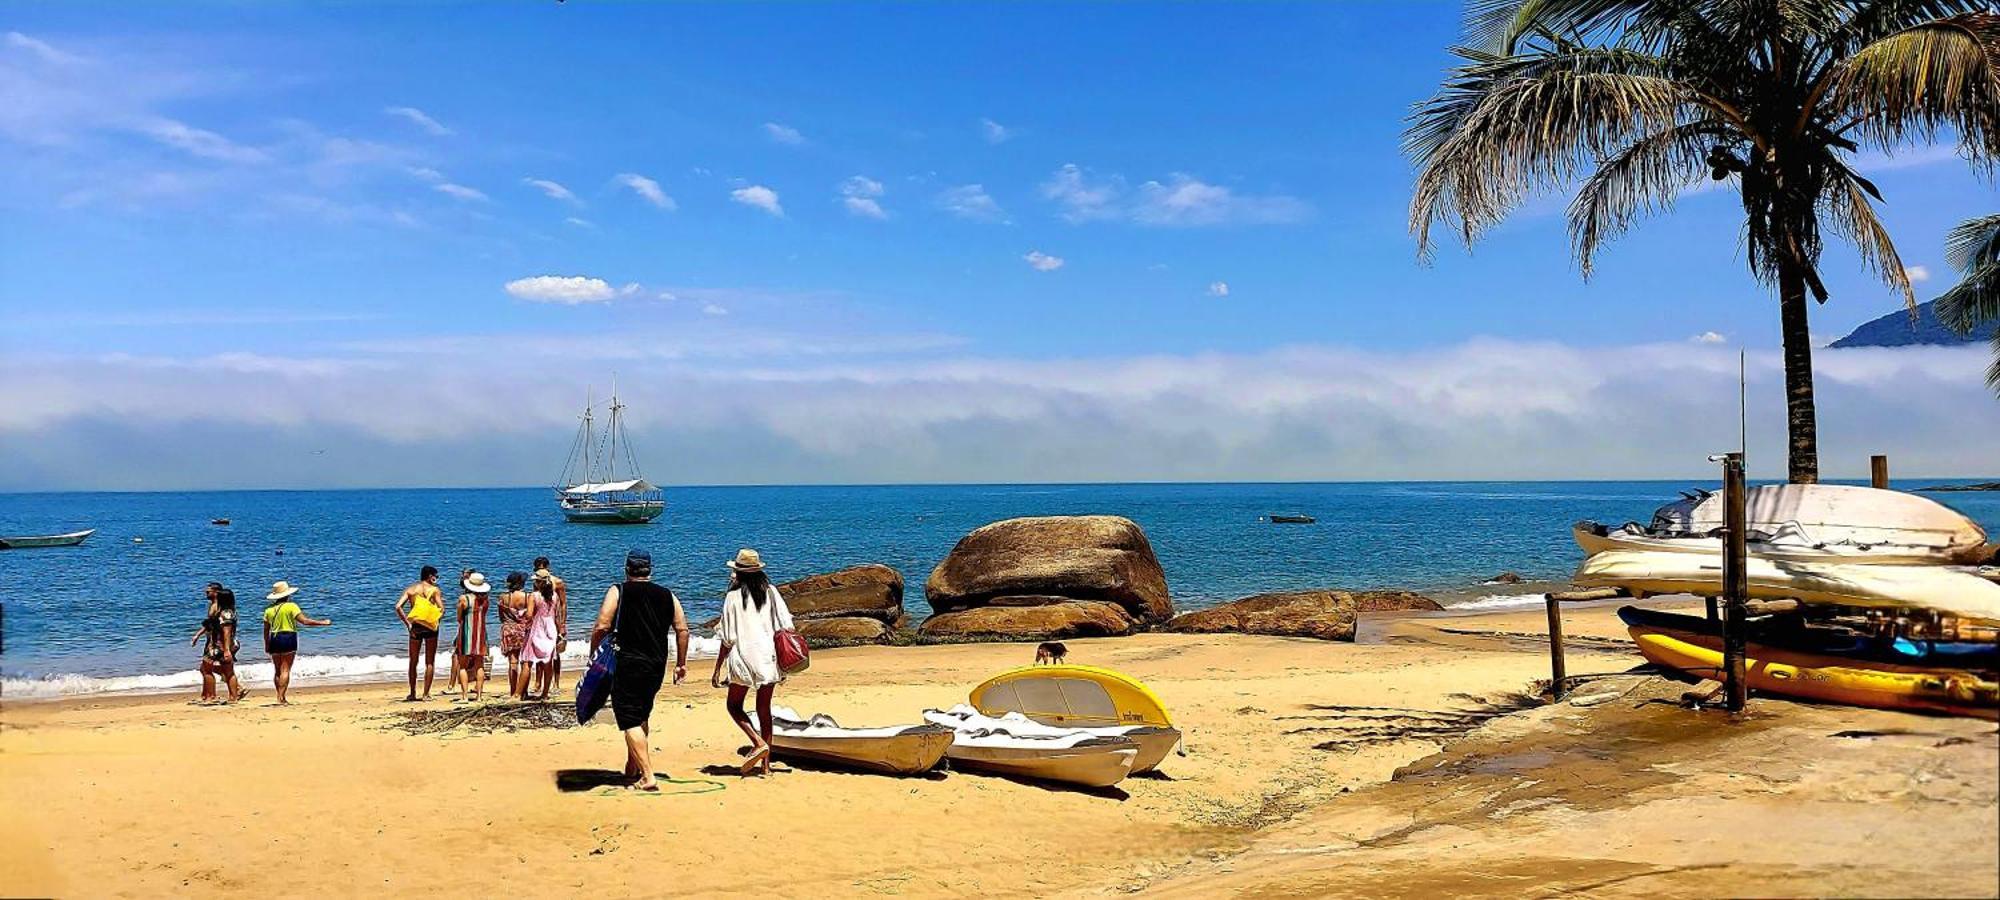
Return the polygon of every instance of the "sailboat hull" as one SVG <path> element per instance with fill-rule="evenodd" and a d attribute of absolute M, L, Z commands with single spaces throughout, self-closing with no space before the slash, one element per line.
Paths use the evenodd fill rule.
<path fill-rule="evenodd" d="M 641 524 L 648 523 L 662 514 L 665 507 L 664 502 L 637 502 L 633 503 L 564 507 L 563 514 L 568 522 L 590 524 Z"/>

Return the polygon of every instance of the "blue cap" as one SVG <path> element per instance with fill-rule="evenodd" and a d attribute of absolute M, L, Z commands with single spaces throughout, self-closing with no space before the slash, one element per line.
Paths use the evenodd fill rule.
<path fill-rule="evenodd" d="M 628 565 L 637 564 L 648 566 L 652 565 L 652 559 L 649 553 L 643 550 L 637 549 L 628 550 L 626 561 Z"/>

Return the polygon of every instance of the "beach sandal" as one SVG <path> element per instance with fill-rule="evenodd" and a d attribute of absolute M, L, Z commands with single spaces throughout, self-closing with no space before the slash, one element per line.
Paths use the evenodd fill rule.
<path fill-rule="evenodd" d="M 767 773 L 770 753 L 770 749 L 768 745 L 752 752 L 739 768 L 740 774 L 744 777 L 751 777 L 758 769 L 761 763 Z"/>

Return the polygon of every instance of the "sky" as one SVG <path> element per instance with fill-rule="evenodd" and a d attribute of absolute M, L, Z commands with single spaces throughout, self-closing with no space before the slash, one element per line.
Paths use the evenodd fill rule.
<path fill-rule="evenodd" d="M 1458 4 L 403 4 L 7 4 L 0 12 L 0 490 L 535 485 L 557 478 L 583 404 L 617 384 L 645 474 L 664 484 L 1050 481 L 1677 478 L 1712 474 L 1705 455 L 1735 446 L 1737 352 L 1747 355 L 1752 474 L 1782 473 L 1783 416 L 1775 299 L 1747 274 L 1730 192 L 1700 189 L 1610 246 L 1587 282 L 1570 256 L 1559 195 L 1532 202 L 1469 251 L 1451 240 L 1425 265 L 1407 228 L 1412 169 L 1399 144 L 1405 115 L 1437 87 L 1460 29 Z M 2000 410 L 1980 381 L 1984 348 L 1819 351 L 1823 467 L 1831 476 L 1865 474 L 1868 453 L 1890 452 L 1899 475 L 2000 475 Z M 1944 231 L 2000 202 L 1995 186 L 1942 146 L 1859 159 L 1889 200 L 1881 209 L 1924 298 L 1948 286 Z M 1838 244 L 1823 263 L 1833 300 L 1812 312 L 1821 343 L 1901 303 Z"/>

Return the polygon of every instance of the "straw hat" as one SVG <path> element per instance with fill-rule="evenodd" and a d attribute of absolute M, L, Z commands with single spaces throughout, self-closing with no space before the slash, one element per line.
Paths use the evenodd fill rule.
<path fill-rule="evenodd" d="M 744 548 L 739 550 L 734 559 L 727 564 L 728 568 L 738 572 L 755 571 L 762 571 L 764 567 L 759 553 L 752 549 Z"/>
<path fill-rule="evenodd" d="M 470 593 L 479 594 L 485 594 L 490 592 L 491 587 L 483 574 L 475 571 L 467 578 L 462 581 L 462 587 Z"/>
<path fill-rule="evenodd" d="M 267 595 L 267 600 L 272 601 L 282 600 L 295 594 L 300 589 L 290 585 L 285 581 L 281 580 L 274 583 L 271 593 Z"/>
<path fill-rule="evenodd" d="M 535 569 L 533 577 L 537 580 L 542 581 L 553 581 L 553 576 L 549 569 L 545 568 Z"/>

